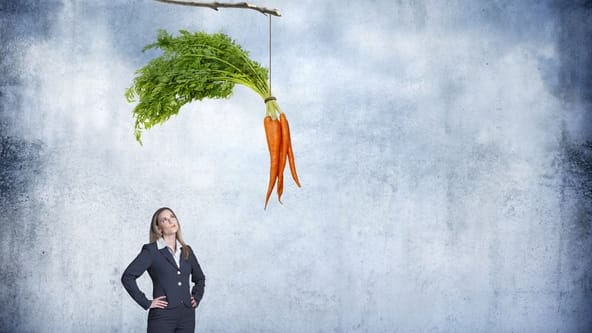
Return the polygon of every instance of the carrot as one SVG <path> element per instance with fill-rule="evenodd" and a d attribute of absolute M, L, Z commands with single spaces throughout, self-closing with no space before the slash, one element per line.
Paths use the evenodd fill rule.
<path fill-rule="evenodd" d="M 281 197 L 283 193 L 284 178 L 283 175 L 286 164 L 288 154 L 289 144 L 289 134 L 287 126 L 285 121 L 281 120 L 286 118 L 285 117 L 282 112 L 280 115 L 281 138 L 280 155 L 278 175 L 277 193 L 278 197 L 278 200 L 281 204 Z"/>
<path fill-rule="evenodd" d="M 273 121 L 269 115 L 264 118 L 264 125 L 268 147 L 270 155 L 270 176 L 269 180 L 268 187 L 264 209 L 266 209 L 267 204 L 276 181 L 278 175 L 280 156 L 281 132 L 280 122 L 277 119 Z"/>
<path fill-rule="evenodd" d="M 287 153 L 288 153 L 287 157 L 288 157 L 289 164 L 292 177 L 298 187 L 301 187 L 297 174 L 291 140 L 289 126 L 288 121 L 284 113 L 280 113 L 280 123 L 282 127 L 282 134 L 287 142 L 288 149 Z M 285 137 L 284 135 L 285 132 Z"/>

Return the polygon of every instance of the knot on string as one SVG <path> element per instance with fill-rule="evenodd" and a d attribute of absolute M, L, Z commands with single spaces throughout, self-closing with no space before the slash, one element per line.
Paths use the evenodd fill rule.
<path fill-rule="evenodd" d="M 264 103 L 268 103 L 270 101 L 277 100 L 276 97 L 272 96 L 270 96 L 264 99 Z"/>

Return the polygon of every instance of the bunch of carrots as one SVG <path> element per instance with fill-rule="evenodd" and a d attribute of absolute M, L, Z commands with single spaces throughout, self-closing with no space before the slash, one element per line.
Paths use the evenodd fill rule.
<path fill-rule="evenodd" d="M 270 173 L 264 209 L 266 208 L 273 189 L 277 180 L 277 192 L 278 200 L 281 204 L 281 197 L 283 193 L 284 178 L 283 174 L 286 164 L 287 159 L 292 177 L 297 186 L 301 187 L 297 174 L 291 140 L 289 125 L 288 121 L 284 113 L 280 111 L 274 97 L 270 97 L 266 99 L 267 109 L 267 114 L 264 120 L 264 126 L 270 158 Z M 279 111 L 279 120 L 276 114 L 275 109 Z"/>
<path fill-rule="evenodd" d="M 133 111 L 135 119 L 135 139 L 141 144 L 141 136 L 143 131 L 165 122 L 172 116 L 177 114 L 182 106 L 193 101 L 208 98 L 230 98 L 235 84 L 246 86 L 262 97 L 266 105 L 266 115 L 264 125 L 270 157 L 270 175 L 264 208 L 265 210 L 276 182 L 278 198 L 280 204 L 284 186 L 283 173 L 287 159 L 290 166 L 290 170 L 295 183 L 300 187 L 295 165 L 288 122 L 285 115 L 280 109 L 275 97 L 271 96 L 271 89 L 267 69 L 249 58 L 248 52 L 244 50 L 229 37 L 222 33 L 208 34 L 204 32 L 192 33 L 181 29 L 179 36 L 173 36 L 164 30 L 159 30 L 156 42 L 146 46 L 143 50 L 158 49 L 163 51 L 162 55 L 153 59 L 145 66 L 137 71 L 132 84 L 126 91 L 125 96 L 129 102 L 138 102 Z"/>

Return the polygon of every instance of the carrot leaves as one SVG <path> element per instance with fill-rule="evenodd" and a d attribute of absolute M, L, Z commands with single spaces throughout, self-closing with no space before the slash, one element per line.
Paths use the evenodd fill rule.
<path fill-rule="evenodd" d="M 218 99 L 231 97 L 235 83 L 249 87 L 264 99 L 270 95 L 267 79 L 268 70 L 249 58 L 248 53 L 226 35 L 222 33 L 208 34 L 204 32 L 191 33 L 182 29 L 179 36 L 174 37 L 163 30 L 159 30 L 156 42 L 146 46 L 143 50 L 158 49 L 163 51 L 162 55 L 153 59 L 146 65 L 137 71 L 131 86 L 124 92 L 128 102 L 138 102 L 133 111 L 135 119 L 135 138 L 141 144 L 142 131 L 164 122 L 173 115 L 177 114 L 182 106 L 190 102 L 207 98 Z"/>

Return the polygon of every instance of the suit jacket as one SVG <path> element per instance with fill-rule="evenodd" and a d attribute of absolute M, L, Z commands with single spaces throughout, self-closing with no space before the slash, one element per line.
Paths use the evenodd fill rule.
<path fill-rule="evenodd" d="M 165 296 L 168 303 L 167 308 L 174 308 L 183 304 L 188 307 L 191 307 L 191 296 L 193 296 L 198 304 L 201 300 L 203 296 L 205 284 L 205 277 L 195 255 L 189 246 L 189 257 L 186 259 L 181 255 L 179 267 L 177 267 L 173 256 L 170 252 L 167 247 L 159 250 L 155 242 L 143 245 L 142 250 L 126 269 L 123 274 L 121 280 L 123 285 L 132 298 L 141 306 L 145 309 L 149 309 L 151 302 L 139 288 L 135 280 L 147 270 L 152 280 L 153 286 L 153 299 L 161 296 Z M 194 285 L 190 291 L 189 282 L 189 275 Z"/>

